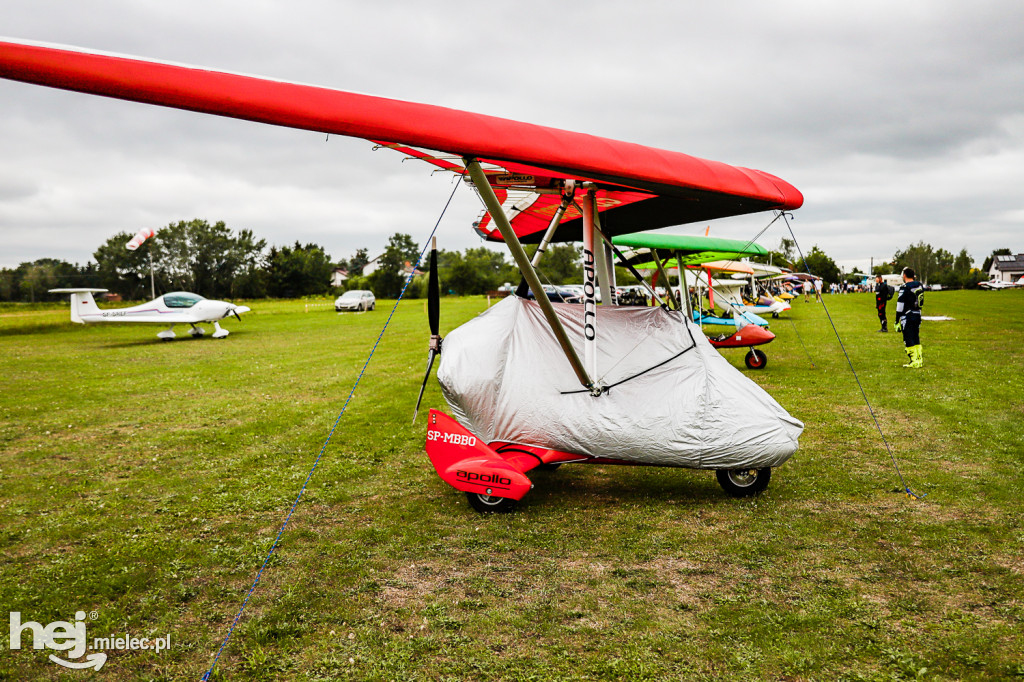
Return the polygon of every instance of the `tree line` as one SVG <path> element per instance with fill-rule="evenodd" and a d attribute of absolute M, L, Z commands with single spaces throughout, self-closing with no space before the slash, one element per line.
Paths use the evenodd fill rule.
<path fill-rule="evenodd" d="M 334 265 L 321 246 L 310 244 L 267 248 L 266 240 L 256 239 L 251 230 L 232 231 L 222 220 L 212 224 L 204 220 L 197 219 L 168 224 L 134 251 L 127 250 L 126 245 L 133 235 L 127 232 L 116 233 L 96 249 L 90 262 L 83 266 L 47 257 L 0 271 L 0 300 L 15 301 L 52 300 L 57 297 L 46 293 L 48 289 L 77 287 L 106 288 L 131 301 L 150 298 L 151 276 L 157 294 L 177 290 L 191 291 L 212 298 L 238 298 L 287 297 L 326 292 Z"/>
<path fill-rule="evenodd" d="M 168 224 L 132 252 L 125 247 L 134 234 L 121 231 L 104 241 L 84 266 L 52 258 L 43 258 L 0 270 L 0 301 L 58 301 L 62 296 L 47 293 L 52 288 L 106 288 L 128 300 L 150 299 L 151 287 L 158 294 L 181 289 L 217 299 L 290 298 L 330 294 L 345 289 L 372 289 L 379 298 L 397 298 L 409 273 L 421 256 L 420 246 L 407 234 L 392 234 L 372 273 L 365 277 L 358 274 L 370 260 L 368 248 L 359 248 L 351 258 L 334 261 L 321 245 L 311 243 L 269 247 L 250 230 L 232 230 L 224 223 L 196 219 Z M 439 251 L 439 267 L 443 292 L 458 295 L 477 294 L 495 290 L 506 282 L 518 282 L 518 270 L 499 252 L 480 247 L 457 251 Z M 578 247 L 560 246 L 549 249 L 544 270 L 552 283 L 581 280 Z M 426 258 L 405 294 L 413 298 L 426 295 Z M 343 287 L 331 287 L 331 277 L 336 267 L 348 271 L 351 275 Z"/>
<path fill-rule="evenodd" d="M 370 289 L 380 298 L 397 298 L 421 254 L 420 246 L 407 234 L 392 234 L 371 275 L 358 274 L 370 260 L 367 248 L 358 249 L 351 258 L 334 261 L 322 246 L 311 243 L 269 247 L 249 230 L 230 230 L 223 221 L 212 223 L 197 219 L 168 224 L 133 252 L 124 248 L 133 235 L 123 231 L 107 239 L 93 254 L 94 260 L 82 266 L 49 257 L 0 270 L 0 301 L 44 301 L 59 298 L 46 292 L 52 288 L 83 287 L 106 288 L 131 301 L 149 298 L 152 278 L 157 294 L 180 289 L 219 299 L 291 298 L 332 293 L 331 277 L 335 268 L 347 270 L 351 276 L 340 289 Z M 520 277 L 517 267 L 500 251 L 478 246 L 461 251 L 439 250 L 438 269 L 443 293 L 454 295 L 484 294 L 507 283 L 518 284 Z M 986 279 L 991 258 L 1010 249 L 996 249 L 979 271 L 964 248 L 957 254 L 919 242 L 896 252 L 890 261 L 876 265 L 872 274 L 899 273 L 905 265 L 913 268 L 924 282 L 949 288 L 970 287 Z M 828 283 L 850 280 L 859 272 L 843 273 L 831 257 L 816 245 L 802 257 L 792 240 L 782 239 L 778 249 L 770 251 L 769 259 L 773 264 L 818 275 Z M 553 284 L 581 283 L 580 246 L 564 244 L 549 247 L 538 268 L 543 282 Z M 414 298 L 426 296 L 427 267 L 425 258 L 404 295 Z M 616 268 L 620 284 L 632 279 L 624 269 Z M 537 247 L 527 246 L 528 255 Z"/>
<path fill-rule="evenodd" d="M 975 268 L 973 260 L 965 247 L 956 255 L 946 250 L 920 241 L 895 252 L 890 260 L 874 265 L 871 275 L 899 274 L 905 266 L 912 268 L 920 281 L 926 284 L 940 284 L 945 288 L 970 288 L 988 279 L 988 271 L 992 260 L 995 255 L 1012 253 L 1009 249 L 996 249 L 986 260 L 981 269 Z M 769 252 L 773 264 L 818 276 L 828 283 L 858 282 L 863 271 L 856 267 L 849 273 L 844 273 L 835 262 L 816 245 L 808 253 L 801 255 L 793 240 L 783 238 L 778 249 Z"/>

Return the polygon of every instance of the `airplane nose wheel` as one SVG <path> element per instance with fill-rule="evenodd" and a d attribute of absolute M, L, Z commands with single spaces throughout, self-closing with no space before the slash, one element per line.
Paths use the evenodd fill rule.
<path fill-rule="evenodd" d="M 766 489 L 769 483 L 771 475 L 771 468 L 752 469 L 717 470 L 716 475 L 718 482 L 726 493 L 733 497 L 743 497 L 752 496 L 760 493 Z"/>
<path fill-rule="evenodd" d="M 763 369 L 767 363 L 767 355 L 762 351 L 757 349 L 751 348 L 745 357 L 745 364 L 750 369 Z"/>
<path fill-rule="evenodd" d="M 512 499 L 477 493 L 467 492 L 466 495 L 470 504 L 477 512 L 484 513 L 510 513 L 515 507 L 517 501 Z"/>

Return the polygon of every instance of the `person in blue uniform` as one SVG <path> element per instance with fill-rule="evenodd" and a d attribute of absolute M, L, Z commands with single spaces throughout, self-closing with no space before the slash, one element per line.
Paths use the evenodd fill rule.
<path fill-rule="evenodd" d="M 903 367 L 914 368 L 923 367 L 922 348 L 920 340 L 921 310 L 923 300 L 924 288 L 922 284 L 916 280 L 916 274 L 913 269 L 907 267 L 902 270 L 902 278 L 904 282 L 897 300 L 896 315 L 897 320 L 896 329 L 902 331 L 906 352 L 911 361 Z"/>

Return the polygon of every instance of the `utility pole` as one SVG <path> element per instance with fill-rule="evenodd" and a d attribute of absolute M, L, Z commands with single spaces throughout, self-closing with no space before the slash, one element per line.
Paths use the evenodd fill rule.
<path fill-rule="evenodd" d="M 151 281 L 151 299 L 155 299 L 155 285 L 153 265 L 152 254 L 152 245 L 149 246 L 151 247 L 147 250 L 149 258 Z"/>

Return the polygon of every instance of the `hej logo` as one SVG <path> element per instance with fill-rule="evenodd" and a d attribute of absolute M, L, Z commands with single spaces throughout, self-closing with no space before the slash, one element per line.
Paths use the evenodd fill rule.
<path fill-rule="evenodd" d="M 72 659 L 80 658 L 85 652 L 87 647 L 85 621 L 86 615 L 85 611 L 77 611 L 74 622 L 56 621 L 45 626 L 33 621 L 21 623 L 21 612 L 10 612 L 10 649 L 15 650 L 21 649 L 22 635 L 26 630 L 31 633 L 33 649 L 49 648 L 59 651 L 68 651 L 67 656 Z M 48 655 L 50 660 L 68 668 L 80 669 L 93 667 L 97 671 L 106 663 L 107 655 L 103 652 L 87 655 L 85 660 L 77 662 L 63 659 L 53 654 Z"/>

